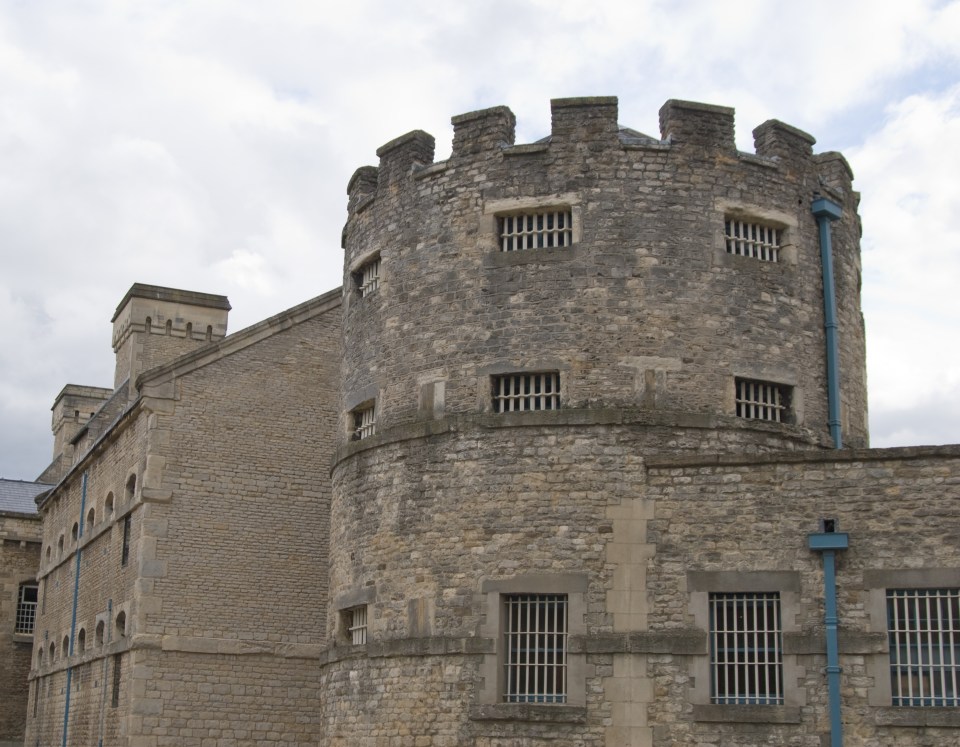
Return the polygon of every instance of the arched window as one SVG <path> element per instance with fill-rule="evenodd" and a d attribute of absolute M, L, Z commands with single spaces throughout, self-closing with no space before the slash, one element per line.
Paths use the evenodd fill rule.
<path fill-rule="evenodd" d="M 38 669 L 43 663 L 43 648 L 42 646 L 37 649 L 37 663 Z"/>
<path fill-rule="evenodd" d="M 98 647 L 102 646 L 104 643 L 104 635 L 105 625 L 103 619 L 97 622 L 95 630 L 95 642 Z"/>
<path fill-rule="evenodd" d="M 80 629 L 77 635 L 77 642 L 76 646 L 77 652 L 82 654 L 85 650 L 85 642 L 86 634 L 84 628 L 80 628 Z"/>
<path fill-rule="evenodd" d="M 51 663 L 56 660 L 56 648 L 55 643 L 51 641 L 49 645 L 49 658 Z"/>
<path fill-rule="evenodd" d="M 193 327 L 192 323 L 188 322 L 186 325 L 186 331 L 185 335 L 187 339 L 193 339 L 192 336 L 192 327 Z"/>
<path fill-rule="evenodd" d="M 64 547 L 64 537 L 62 533 L 58 539 L 58 558 L 62 556 Z"/>
<path fill-rule="evenodd" d="M 152 321 L 151 317 L 147 316 L 145 320 L 145 329 L 148 334 L 152 331 Z"/>
<path fill-rule="evenodd" d="M 212 326 L 208 325 L 206 329 L 206 341 L 212 341 Z"/>
<path fill-rule="evenodd" d="M 51 560 L 52 554 L 52 548 L 49 546 L 47 546 L 46 551 L 46 560 L 48 564 Z"/>
<path fill-rule="evenodd" d="M 76 522 L 74 522 L 71 532 L 73 542 L 75 543 L 78 539 L 79 533 L 79 524 Z"/>
<path fill-rule="evenodd" d="M 173 320 L 169 319 L 166 321 L 165 328 L 165 334 L 169 337 L 172 333 L 172 321 Z"/>
<path fill-rule="evenodd" d="M 116 617 L 115 622 L 115 630 L 118 638 L 122 638 L 126 636 L 126 615 L 124 611 L 120 611 Z"/>
<path fill-rule="evenodd" d="M 91 507 L 87 514 L 87 518 L 85 528 L 88 533 L 92 530 L 95 522 L 95 509 Z"/>
<path fill-rule="evenodd" d="M 136 474 L 131 474 L 128 478 L 126 485 L 125 497 L 128 502 L 132 500 L 135 494 L 137 481 Z"/>
<path fill-rule="evenodd" d="M 66 659 L 69 654 L 69 643 L 70 643 L 68 635 L 64 635 L 62 642 L 61 653 L 61 657 Z"/>
<path fill-rule="evenodd" d="M 114 496 L 112 492 L 108 492 L 105 500 L 104 507 L 105 514 L 107 519 L 112 518 L 114 511 Z"/>

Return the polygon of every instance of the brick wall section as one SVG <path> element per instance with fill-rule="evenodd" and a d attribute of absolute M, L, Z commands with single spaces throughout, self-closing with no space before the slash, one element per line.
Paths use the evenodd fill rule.
<path fill-rule="evenodd" d="M 7 741 L 21 743 L 24 736 L 28 689 L 28 675 L 31 665 L 33 636 L 15 634 L 16 613 L 20 584 L 35 579 L 40 557 L 40 522 L 37 516 L 0 512 L 0 660 L 2 668 L 0 679 L 0 745 Z"/>

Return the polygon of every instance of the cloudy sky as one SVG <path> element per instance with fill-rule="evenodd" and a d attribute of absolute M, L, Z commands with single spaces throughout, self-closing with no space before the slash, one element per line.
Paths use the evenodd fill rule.
<path fill-rule="evenodd" d="M 736 107 L 738 147 L 753 152 L 751 129 L 774 117 L 814 134 L 817 151 L 842 150 L 853 168 L 863 216 L 864 309 L 867 321 L 872 442 L 875 446 L 960 443 L 960 2 L 839 0 L 798 3 L 753 1 L 411 0 L 404 1 L 230 0 L 127 2 L 116 0 L 0 2 L 0 477 L 33 479 L 51 459 L 49 408 L 64 383 L 112 385 L 111 315 L 134 281 L 226 294 L 232 303 L 232 332 L 339 285 L 346 182 L 358 166 L 376 163 L 376 147 L 411 129 L 425 129 L 437 138 L 437 159 L 448 156 L 454 114 L 506 103 L 518 115 L 518 143 L 548 135 L 551 97 L 617 95 L 622 124 L 657 135 L 657 109 L 671 97 Z"/>

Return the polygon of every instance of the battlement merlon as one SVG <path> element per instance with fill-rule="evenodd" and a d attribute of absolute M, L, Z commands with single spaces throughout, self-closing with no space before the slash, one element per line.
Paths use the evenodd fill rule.
<path fill-rule="evenodd" d="M 817 142 L 813 136 L 797 128 L 775 119 L 771 119 L 756 127 L 753 131 L 756 152 L 758 156 L 769 158 L 777 158 L 783 161 L 810 159 L 813 155 L 813 145 Z"/>
<path fill-rule="evenodd" d="M 509 146 L 515 144 L 516 117 L 507 106 L 498 106 L 471 112 L 451 117 L 454 132 L 451 160 Z"/>
<path fill-rule="evenodd" d="M 392 183 L 408 176 L 415 167 L 433 164 L 435 149 L 435 140 L 433 136 L 423 130 L 414 130 L 391 141 L 380 147 L 377 151 L 377 155 L 380 159 L 377 182 L 379 191 L 386 190 Z"/>
<path fill-rule="evenodd" d="M 613 147 L 619 145 L 618 100 L 614 95 L 604 97 L 586 97 L 551 99 L 551 145 L 590 143 L 600 143 Z"/>
<path fill-rule="evenodd" d="M 665 142 L 678 145 L 697 145 L 732 152 L 736 151 L 734 131 L 734 108 L 694 102 L 670 99 L 662 106 L 659 112 L 661 139 Z"/>
<path fill-rule="evenodd" d="M 829 151 L 813 156 L 822 183 L 828 187 L 839 192 L 841 197 L 853 194 L 852 185 L 854 174 L 849 164 L 841 153 L 834 151 Z M 857 196 L 853 195 L 856 201 Z"/>
<path fill-rule="evenodd" d="M 347 185 L 348 203 L 348 214 L 352 215 L 364 201 L 376 194 L 378 179 L 378 168 L 373 166 L 362 166 L 355 171 Z"/>

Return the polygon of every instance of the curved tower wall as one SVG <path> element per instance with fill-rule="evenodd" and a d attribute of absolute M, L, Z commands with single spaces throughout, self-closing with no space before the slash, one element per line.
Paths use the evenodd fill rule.
<path fill-rule="evenodd" d="M 859 224 L 849 168 L 839 154 L 813 155 L 811 136 L 773 120 L 755 129 L 756 155 L 735 150 L 732 109 L 678 101 L 663 105 L 658 140 L 618 127 L 616 98 L 553 100 L 551 136 L 538 144 L 514 145 L 514 114 L 502 107 L 455 117 L 451 159 L 433 164 L 434 138 L 417 130 L 379 148 L 380 168 L 362 167 L 350 181 L 345 247 L 341 444 L 333 470 L 330 633 L 341 645 L 329 652 L 323 671 L 330 739 L 391 738 L 418 733 L 435 745 L 471 743 L 480 738 L 568 739 L 603 745 L 613 721 L 604 654 L 590 655 L 590 637 L 668 627 L 677 621 L 649 618 L 644 605 L 622 600 L 647 596 L 639 555 L 657 553 L 644 527 L 656 510 L 648 501 L 644 460 L 661 453 L 751 454 L 829 448 L 820 257 L 812 200 L 823 195 L 843 207 L 843 217 L 832 225 L 841 351 L 841 401 L 845 443 L 863 447 L 867 438 L 864 338 L 859 303 Z M 502 704 L 503 597 L 520 592 L 564 594 L 570 606 L 571 658 L 566 702 L 517 721 L 517 704 Z M 500 252 L 499 220 L 520 213 L 564 212 L 572 221 L 568 247 Z M 544 371 L 559 377 L 559 410 L 496 413 L 491 390 L 498 375 Z M 727 220 L 760 224 L 780 231 L 779 262 L 730 255 L 724 237 Z M 736 380 L 775 382 L 787 400 L 781 424 L 737 417 Z M 367 607 L 367 645 L 347 646 L 350 609 Z M 637 529 L 627 561 L 618 547 L 635 519 Z M 372 410 L 373 425 L 361 434 L 359 411 Z M 379 263 L 375 288 L 367 285 L 373 264 Z"/>

